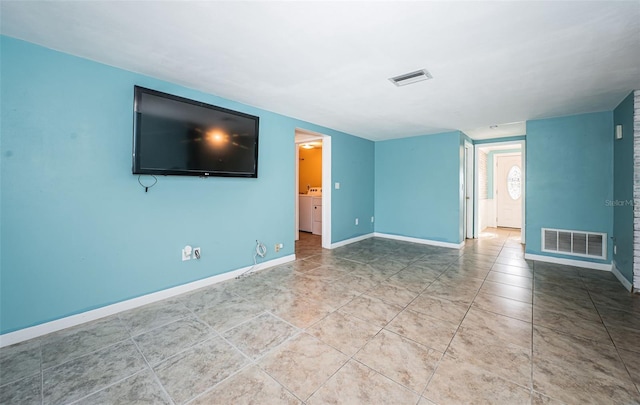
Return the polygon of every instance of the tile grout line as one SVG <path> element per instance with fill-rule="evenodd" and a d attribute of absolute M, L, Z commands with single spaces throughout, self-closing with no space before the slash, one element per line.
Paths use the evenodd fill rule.
<path fill-rule="evenodd" d="M 106 390 L 118 384 L 127 380 L 128 379 L 138 375 L 148 370 L 145 368 L 143 368 L 128 376 L 122 378 L 98 390 L 90 392 L 90 393 L 80 398 L 74 400 L 70 402 L 66 402 L 63 404 L 70 405 L 76 404 L 81 401 L 86 399 L 96 394 Z"/>
<path fill-rule="evenodd" d="M 633 377 L 632 376 L 628 366 L 624 361 L 620 351 L 623 348 L 619 348 L 615 341 L 611 335 L 610 329 L 605 322 L 599 309 L 598 306 L 594 300 L 590 288 L 585 284 L 586 289 L 590 299 L 604 327 L 615 350 L 619 360 L 625 369 L 630 380 L 633 386 L 637 388 L 636 389 L 640 394 L 640 387 L 637 386 Z"/>
<path fill-rule="evenodd" d="M 619 361 L 625 368 L 630 383 L 635 387 L 634 383 L 628 368 L 622 359 L 619 350 L 620 350 L 615 343 L 607 326 L 600 312 L 599 307 L 593 298 L 591 290 L 586 282 L 587 277 L 585 276 L 579 271 L 582 268 L 577 268 L 578 277 L 589 297 L 589 301 L 595 310 L 599 318 L 600 322 L 599 322 L 604 328 L 609 338 L 609 341 L 615 350 Z M 594 346 L 600 346 L 605 342 L 595 339 L 573 334 L 567 331 L 558 329 L 551 327 L 540 325 L 542 327 L 550 330 L 556 333 L 567 337 L 567 338 L 583 340 Z M 539 392 L 534 389 L 533 392 L 548 396 L 546 393 Z M 534 271 L 539 262 L 534 261 Z M 539 294 L 546 295 L 545 293 L 537 293 Z M 594 322 L 590 320 L 586 320 L 589 322 Z"/>
<path fill-rule="evenodd" d="M 532 300 L 531 309 L 531 321 L 532 325 L 531 332 L 531 352 L 530 373 L 531 395 L 531 404 L 534 405 L 534 393 L 535 395 L 534 386 L 534 364 L 535 360 L 534 341 L 534 310 L 535 288 L 535 281 L 536 263 L 534 260 L 532 271 L 532 283 L 531 296 Z"/>
<path fill-rule="evenodd" d="M 42 340 L 39 340 L 39 347 L 40 367 L 41 387 L 41 404 L 44 405 L 44 393 L 45 395 L 44 388 L 44 376 L 43 361 L 42 344 Z"/>
<path fill-rule="evenodd" d="M 412 392 L 414 391 L 372 368 L 354 358 L 361 350 L 385 329 L 387 325 L 388 325 L 414 301 L 427 287 L 426 287 L 419 293 L 407 304 L 377 332 L 373 336 L 369 337 L 361 347 L 347 359 L 347 361 L 343 364 L 316 389 L 307 399 L 311 398 L 320 389 L 351 360 L 355 361 L 370 369 L 374 372 L 407 389 Z M 369 291 L 375 288 L 382 283 L 410 266 L 409 264 L 397 272 L 382 280 L 373 287 L 353 299 L 334 311 L 335 312 L 347 305 L 355 299 L 364 295 Z M 351 316 L 364 322 L 370 322 L 370 320 L 366 320 L 361 318 L 356 315 L 347 313 L 347 315 Z M 377 299 L 388 305 L 398 305 L 390 303 L 380 298 L 378 298 L 367 295 L 369 297 Z M 316 339 L 342 353 L 340 350 L 325 342 L 317 338 Z M 421 395 L 418 393 L 418 402 L 419 402 Z M 414 340 L 406 338 L 412 341 Z"/>
<path fill-rule="evenodd" d="M 464 320 L 468 314 L 475 299 L 479 293 L 482 284 L 481 284 L 470 303 L 464 315 L 458 324 L 454 333 L 442 354 L 426 384 L 420 396 L 427 398 L 423 395 L 427 392 L 427 390 L 441 363 L 450 347 L 451 343 L 457 334 Z M 438 279 L 452 267 L 454 263 L 452 262 L 440 275 L 437 279 Z M 458 262 L 460 258 L 464 256 L 463 252 L 462 255 L 456 260 L 453 262 Z M 483 285 L 486 278 L 486 274 L 483 280 Z"/>
<path fill-rule="evenodd" d="M 530 404 L 534 405 L 534 392 L 535 394 L 533 380 L 534 348 L 533 350 L 534 343 L 534 320 L 533 316 L 535 280 L 535 262 L 533 262 L 532 276 L 531 295 L 531 336 L 530 353 L 531 357 L 530 362 L 530 379 L 529 384 Z M 501 250 L 505 248 L 504 244 Z M 524 257 L 523 255 L 523 260 L 525 260 Z"/>
<path fill-rule="evenodd" d="M 116 314 L 122 325 L 131 337 L 138 336 L 156 330 L 160 328 L 165 327 L 177 321 L 184 319 L 188 315 L 180 315 L 176 318 L 170 319 L 160 324 L 154 326 L 148 329 L 144 329 L 140 332 L 134 333 L 134 328 L 130 327 L 127 322 L 120 316 L 130 312 L 132 313 L 144 311 L 145 307 L 149 310 L 149 306 L 154 305 L 159 307 L 164 300 L 162 300 L 140 307 L 136 308 Z M 189 307 L 186 306 L 182 300 L 184 298 L 180 296 L 175 296 L 168 299 L 169 301 L 173 301 L 173 303 L 179 304 L 188 312 L 192 312 Z"/>
<path fill-rule="evenodd" d="M 124 342 L 128 340 L 135 346 L 137 351 L 142 357 L 146 365 L 150 368 L 149 364 L 144 355 L 141 351 L 136 343 L 130 335 L 128 338 L 106 346 L 104 346 L 99 349 L 78 357 L 51 367 L 48 367 L 47 370 L 53 368 L 63 365 L 89 355 L 94 354 L 98 352 L 112 347 L 116 345 Z M 66 403 L 71 404 L 76 403 L 93 395 L 97 393 L 105 390 L 136 375 L 141 373 L 146 370 L 143 368 L 112 383 L 98 390 L 92 391 L 86 395 L 82 397 Z M 164 388 L 161 383 L 160 386 L 164 392 Z M 172 402 L 173 402 L 170 396 L 165 392 Z"/>
<path fill-rule="evenodd" d="M 374 372 L 407 389 L 411 392 L 416 392 L 402 384 L 375 370 L 354 358 L 368 343 L 369 343 L 385 329 L 388 324 L 389 324 L 413 302 L 427 287 L 426 287 L 420 292 L 410 302 L 403 307 L 401 311 L 392 318 L 375 334 L 367 339 L 363 345 L 354 353 L 333 373 L 315 390 L 310 394 L 307 400 L 313 396 L 317 392 L 328 383 L 328 381 L 352 360 L 357 362 L 370 369 Z M 382 283 L 410 266 L 410 264 L 421 259 L 416 259 L 395 273 L 377 283 L 376 286 L 372 287 L 335 310 L 332 313 L 336 312 L 357 298 L 362 296 Z M 325 344 L 343 354 L 345 354 L 337 348 L 312 335 L 311 336 L 317 340 Z M 366 320 L 359 317 L 356 315 L 347 313 L 345 314 L 365 322 L 370 322 L 370 320 Z M 396 305 L 383 300 L 379 298 L 368 296 L 377 299 L 388 305 Z M 422 394 L 417 393 L 419 403 Z M 411 341 L 414 340 L 406 338 Z M 421 344 L 421 346 L 428 347 Z M 316 324 L 320 322 L 319 320 Z"/>
<path fill-rule="evenodd" d="M 249 362 L 231 374 L 195 396 L 187 401 L 185 404 L 190 403 L 209 392 L 213 391 L 216 387 L 249 367 L 255 366 L 264 372 L 284 389 L 295 397 L 299 398 L 285 386 L 272 376 L 265 370 L 259 366 L 258 361 L 288 342 L 292 340 L 303 333 L 303 329 L 299 328 L 274 314 L 266 308 L 263 312 L 230 328 L 229 328 L 222 332 L 218 332 L 209 325 L 206 325 L 212 330 L 223 340 L 247 359 L 249 360 Z M 255 360 L 241 350 L 232 342 L 222 335 L 222 333 L 229 331 L 239 326 L 247 323 L 265 314 L 268 314 L 287 324 L 295 329 L 295 333 L 280 343 L 259 356 Z"/>
<path fill-rule="evenodd" d="M 252 318 L 230 328 L 227 331 L 232 329 L 240 325 L 250 321 L 263 314 L 266 312 L 280 320 L 295 328 L 297 332 L 287 339 L 276 346 L 270 350 L 264 353 L 259 357 L 254 360 L 250 358 L 251 364 L 253 364 L 257 366 L 266 373 L 279 384 L 284 387 L 285 390 L 287 388 L 284 386 L 279 382 L 265 370 L 264 370 L 258 366 L 257 361 L 265 357 L 271 352 L 285 344 L 289 341 L 302 334 L 303 333 L 308 335 L 312 337 L 317 340 L 319 340 L 318 339 L 308 333 L 308 329 L 314 325 L 320 322 L 328 316 L 346 305 L 354 299 L 364 294 L 362 292 L 361 294 L 353 298 L 352 299 L 341 306 L 337 308 L 333 309 L 333 311 L 329 312 L 326 316 L 320 319 L 316 322 L 313 323 L 315 324 L 310 325 L 306 328 L 301 329 L 292 324 L 276 315 L 277 314 L 273 314 L 273 312 L 268 310 L 260 314 L 259 314 Z M 224 340 L 241 353 L 247 357 L 244 352 L 239 349 L 232 343 L 227 340 L 224 336 L 220 335 Z M 228 376 L 228 377 L 218 383 L 218 384 L 221 383 L 232 376 Z M 330 345 L 328 345 L 339 352 L 341 352 L 340 351 Z M 335 280 L 331 280 L 332 282 L 336 282 L 340 280 L 336 279 Z M 319 268 L 325 264 L 319 263 Z M 336 372 L 342 368 L 346 362 L 345 362 Z M 209 389 L 205 392 L 212 390 L 215 386 Z M 365 263 L 361 263 L 356 261 L 357 263 L 366 265 Z M 348 273 L 343 276 L 343 277 L 347 277 Z M 307 274 L 303 272 L 302 272 L 301 274 Z M 325 345 L 327 343 L 321 342 Z M 297 397 L 296 395 L 292 393 L 295 397 Z M 205 394 L 203 393 L 204 394 L 199 394 L 198 396 Z M 308 270 L 311 271 L 315 269 L 313 269 Z M 192 399 L 188 401 L 192 401 L 194 399 Z M 310 261 L 316 263 L 318 262 Z M 238 373 L 234 373 L 233 375 L 234 375 Z M 396 274 L 398 273 L 394 273 L 394 275 Z M 288 389 L 286 390 L 290 392 Z M 398 272 L 401 271 L 400 269 Z M 367 290 L 368 291 L 371 289 Z M 349 361 L 348 359 L 347 362 Z M 330 376 L 329 379 L 331 378 Z"/>
<path fill-rule="evenodd" d="M 300 397 L 291 391 L 282 383 L 274 376 L 269 373 L 268 370 L 261 368 L 256 362 L 256 366 L 269 375 L 273 379 L 277 382 L 289 392 L 297 398 L 304 404 L 312 396 L 323 386 L 345 365 L 349 362 L 350 358 L 349 358 L 332 374 L 315 390 L 305 399 L 300 398 Z M 298 336 L 304 334 L 319 342 L 328 346 L 340 353 L 346 356 L 344 353 L 313 335 L 305 331 L 307 330 L 300 330 L 300 332 L 294 336 L 291 337 L 278 346 L 281 346 Z M 265 353 L 265 355 L 260 357 L 260 359 L 264 358 L 269 353 Z M 274 347 L 271 351 L 276 352 Z"/>
<path fill-rule="evenodd" d="M 533 315 L 534 307 L 534 300 L 535 278 L 535 262 L 533 262 L 531 288 L 531 335 L 530 356 L 531 354 L 530 363 L 530 378 L 529 385 L 530 397 L 530 401 L 531 405 L 534 405 L 534 379 L 533 375 L 534 367 L 534 319 Z M 524 260 L 524 253 L 522 259 Z"/>
<path fill-rule="evenodd" d="M 59 363 L 46 367 L 43 366 L 42 370 L 44 374 L 44 372 L 80 359 L 87 356 L 96 354 L 97 353 L 113 347 L 124 342 L 125 342 L 132 337 L 128 336 L 121 340 L 116 341 L 92 350 L 80 355 L 76 357 L 71 358 Z"/>
<path fill-rule="evenodd" d="M 1 385 L 0 383 L 0 388 L 5 388 L 11 385 L 19 382 L 29 378 L 36 378 L 42 372 L 42 368 L 41 363 L 38 367 L 38 370 L 34 370 L 32 373 L 14 380 L 9 380 L 8 382 L 2 381 Z"/>
<path fill-rule="evenodd" d="M 169 400 L 172 405 L 175 405 L 175 402 L 172 396 L 168 392 L 162 383 L 160 379 L 144 354 L 133 337 L 130 337 L 131 340 L 142 357 L 148 369 L 152 374 L 156 382 L 160 387 L 162 391 L 166 396 Z"/>
<path fill-rule="evenodd" d="M 459 329 L 461 326 L 472 307 L 475 300 L 480 293 L 480 289 L 483 287 L 480 287 L 474 296 L 468 309 L 458 327 L 454 335 L 450 341 L 445 352 L 448 351 L 452 341 L 458 333 Z M 501 379 L 512 383 L 518 386 L 522 387 L 522 385 L 518 383 L 505 378 L 498 375 L 491 371 L 485 369 L 481 367 L 480 368 L 484 371 L 496 376 Z M 486 279 L 490 271 L 489 271 L 483 280 L 483 286 L 485 281 L 490 281 Z M 494 314 L 501 316 L 508 317 L 508 316 L 497 313 Z M 510 317 L 508 318 L 515 319 L 521 321 L 521 320 L 514 318 Z M 531 381 L 530 383 L 530 393 L 531 391 Z M 497 263 L 495 260 L 493 264 Z M 532 327 L 533 331 L 533 325 L 531 321 Z M 492 311 L 486 311 L 492 313 Z M 506 298 L 505 296 L 501 298 Z M 502 252 L 502 247 L 501 250 Z M 496 259 L 497 261 L 497 256 Z M 444 359 L 444 354 L 443 357 Z M 435 370 L 434 373 L 435 375 Z M 531 392 L 530 395 L 531 397 Z"/>

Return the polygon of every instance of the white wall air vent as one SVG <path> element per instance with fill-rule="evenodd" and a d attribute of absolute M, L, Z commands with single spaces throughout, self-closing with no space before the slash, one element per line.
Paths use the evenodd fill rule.
<path fill-rule="evenodd" d="M 397 86 L 402 86 L 433 78 L 432 76 L 426 69 L 422 69 L 416 71 L 390 78 L 389 80 Z"/>
<path fill-rule="evenodd" d="M 605 260 L 607 257 L 607 233 L 602 233 L 542 228 L 542 252 L 549 252 Z"/>

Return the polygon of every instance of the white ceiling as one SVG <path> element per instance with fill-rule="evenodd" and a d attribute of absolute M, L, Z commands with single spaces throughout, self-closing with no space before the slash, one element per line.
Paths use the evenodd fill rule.
<path fill-rule="evenodd" d="M 257 2 L 153 1 L 0 1 L 0 33 L 118 67 L 134 71 L 373 140 L 412 136 L 459 129 L 478 139 L 522 134 L 490 130 L 489 125 L 511 123 L 516 129 L 525 120 L 613 109 L 632 89 L 640 89 L 640 1 L 509 2 L 474 1 L 467 2 Z M 426 67 L 433 79 L 402 87 L 395 87 L 387 78 Z"/>
<path fill-rule="evenodd" d="M 477 128 L 463 130 L 467 135 L 473 139 L 487 139 L 503 137 L 526 135 L 526 121 L 519 121 L 521 122 L 503 123 L 499 125 L 495 124 L 489 126 L 485 126 Z"/>

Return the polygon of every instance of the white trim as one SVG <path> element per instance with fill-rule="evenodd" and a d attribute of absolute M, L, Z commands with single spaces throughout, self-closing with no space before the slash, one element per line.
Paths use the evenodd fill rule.
<path fill-rule="evenodd" d="M 375 232 L 340 241 L 332 244 L 331 243 L 330 249 L 336 248 L 357 242 L 374 237 L 396 240 L 414 243 L 450 248 L 459 249 L 463 248 L 465 244 L 464 241 L 458 244 L 454 243 L 431 240 L 390 234 Z"/>
<path fill-rule="evenodd" d="M 567 265 L 572 266 L 592 269 L 606 271 L 612 271 L 612 265 L 605 263 L 597 263 L 580 260 L 569 259 L 553 257 L 544 255 L 525 253 L 524 259 Z"/>
<path fill-rule="evenodd" d="M 480 215 L 483 215 L 480 213 L 479 204 L 480 199 L 479 196 L 479 162 L 480 160 L 477 145 L 474 145 L 474 161 L 473 176 L 474 180 L 473 205 L 473 238 L 477 238 L 482 230 L 480 227 Z"/>
<path fill-rule="evenodd" d="M 404 236 L 389 234 L 374 232 L 373 236 L 378 237 L 409 242 L 437 246 L 457 249 L 461 249 L 465 245 L 464 241 L 457 244 L 448 242 L 437 241 L 426 239 L 416 238 Z"/>
<path fill-rule="evenodd" d="M 138 297 L 74 315 L 0 335 L 0 348 L 75 326 L 109 316 L 145 305 L 156 302 L 234 278 L 255 266 L 248 266 L 243 268 L 210 277 Z M 294 254 L 261 263 L 256 266 L 254 271 L 259 271 L 296 260 L 296 256 Z"/>
<path fill-rule="evenodd" d="M 495 154 L 493 160 L 492 177 L 493 175 L 492 182 L 492 200 L 491 198 L 492 204 L 492 212 L 493 216 L 491 220 L 490 226 L 497 228 L 498 226 L 498 197 L 497 199 L 498 193 L 497 187 L 498 185 L 497 177 L 498 165 L 498 160 Z"/>
<path fill-rule="evenodd" d="M 618 269 L 615 260 L 613 260 L 612 263 L 612 272 L 621 283 L 627 290 L 627 291 L 632 292 L 633 285 L 624 277 Z"/>
<path fill-rule="evenodd" d="M 331 243 L 330 249 L 336 248 L 374 237 L 378 237 L 382 238 L 402 241 L 421 244 L 444 247 L 449 248 L 460 249 L 464 247 L 465 243 L 464 241 L 458 244 L 454 243 L 431 240 L 390 234 L 375 232 L 340 241 L 332 244 Z"/>
<path fill-rule="evenodd" d="M 523 152 L 508 152 L 506 153 L 500 153 L 494 154 L 494 157 L 520 157 L 522 153 Z M 491 151 L 494 152 L 496 151 Z"/>
<path fill-rule="evenodd" d="M 334 243 L 330 245 L 330 249 L 332 249 L 347 245 L 353 243 L 368 239 L 374 236 L 373 232 L 368 234 L 367 234 L 352 238 L 344 240 Z"/>
<path fill-rule="evenodd" d="M 299 153 L 299 144 L 295 142 L 295 177 L 294 192 L 295 190 L 294 199 L 295 210 L 294 231 L 295 241 L 298 241 L 300 237 L 299 232 L 299 158 L 300 160 Z"/>
<path fill-rule="evenodd" d="M 522 183 L 521 192 L 522 204 L 521 208 L 522 212 L 521 219 L 521 244 L 526 244 L 526 205 L 526 189 L 527 181 L 526 158 L 526 141 L 522 139 L 521 144 L 521 150 L 520 154 L 521 160 L 521 185 Z"/>
<path fill-rule="evenodd" d="M 332 177 L 332 137 L 325 135 L 323 137 L 322 170 L 322 224 L 322 239 L 321 243 L 323 248 L 331 248 L 332 224 L 332 192 L 333 188 Z"/>

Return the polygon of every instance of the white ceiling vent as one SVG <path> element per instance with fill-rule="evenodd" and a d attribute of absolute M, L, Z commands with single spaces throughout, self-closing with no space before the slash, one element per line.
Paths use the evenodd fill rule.
<path fill-rule="evenodd" d="M 397 86 L 402 86 L 414 83 L 425 80 L 432 79 L 432 75 L 425 69 L 421 69 L 416 71 L 404 74 L 388 79 Z"/>

